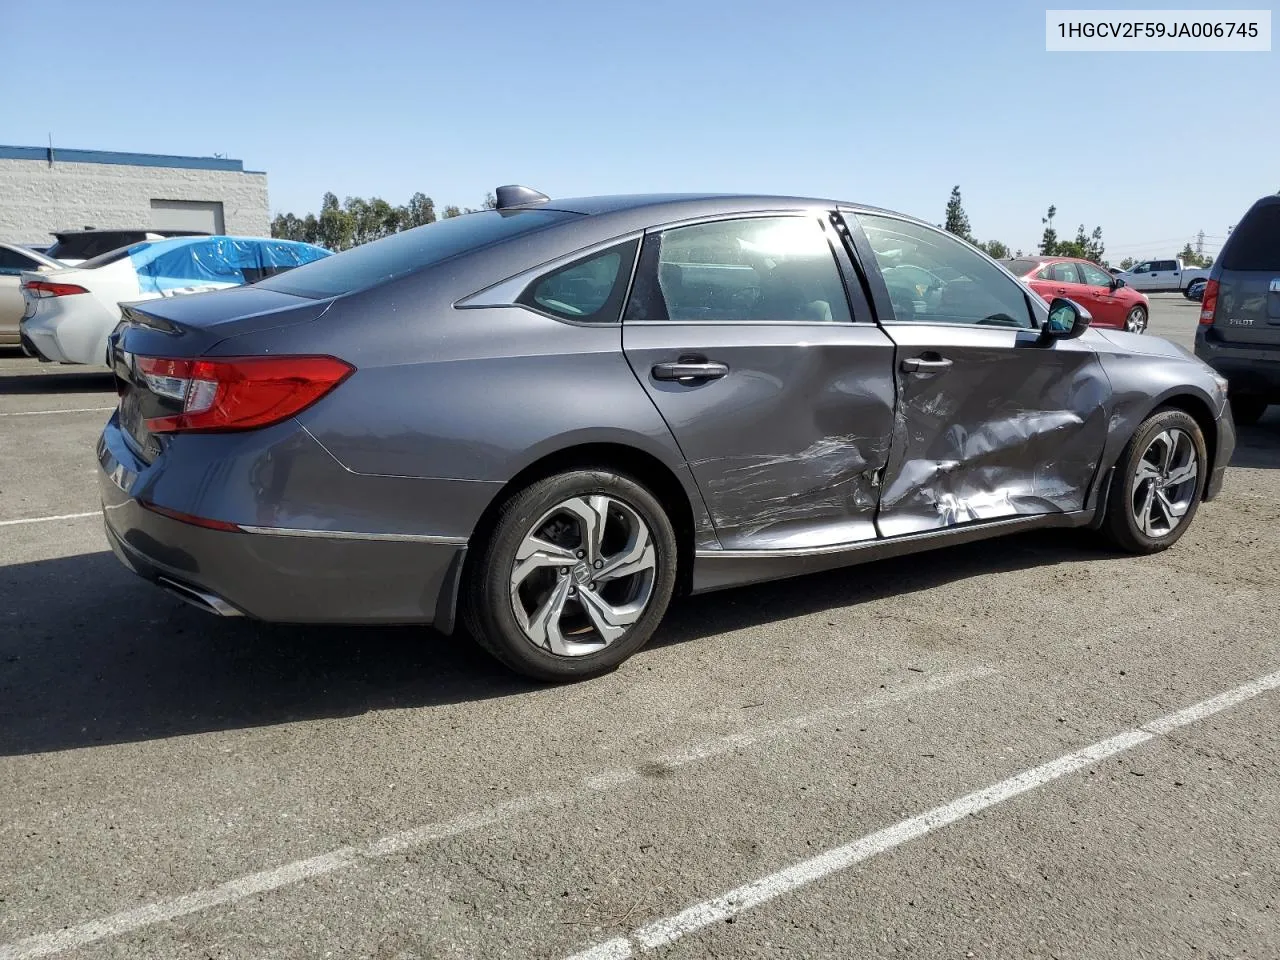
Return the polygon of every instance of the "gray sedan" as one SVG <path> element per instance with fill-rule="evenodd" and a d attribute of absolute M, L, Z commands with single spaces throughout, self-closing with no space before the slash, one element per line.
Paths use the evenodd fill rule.
<path fill-rule="evenodd" d="M 1167 549 L 1185 533 L 1200 503 L 1218 493 L 1235 438 L 1223 380 L 1187 352 L 1161 339 L 1090 328 L 1087 311 L 1066 299 L 1047 304 L 973 246 L 917 220 L 858 204 L 780 197 L 662 195 L 553 200 L 524 187 L 499 188 L 498 207 L 410 230 L 238 290 L 128 306 L 109 351 L 122 398 L 97 447 L 107 535 L 122 563 L 206 611 L 275 621 L 430 624 L 449 634 L 459 618 L 481 644 L 513 669 L 547 680 L 586 677 L 614 668 L 651 638 L 675 593 L 715 590 L 1037 528 L 1094 527 L 1126 552 Z"/>

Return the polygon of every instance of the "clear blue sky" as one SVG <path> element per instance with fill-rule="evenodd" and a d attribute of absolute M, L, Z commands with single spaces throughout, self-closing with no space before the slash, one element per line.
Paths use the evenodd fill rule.
<path fill-rule="evenodd" d="M 1169 254 L 1200 229 L 1219 238 L 1257 196 L 1280 189 L 1280 53 L 1066 54 L 1044 52 L 1044 8 L 1065 3 L 656 0 L 641 3 L 388 0 L 225 0 L 215 3 L 74 1 L 56 5 L 5 4 L 0 143 L 80 148 L 205 155 L 220 152 L 268 173 L 272 212 L 315 210 L 324 191 L 403 202 L 418 189 L 444 204 L 475 205 L 498 183 L 521 182 L 558 196 L 614 192 L 724 190 L 835 196 L 890 207 L 939 222 L 951 187 L 960 184 L 975 235 L 1031 249 L 1039 237 L 1043 210 L 1056 203 L 1059 233 L 1102 224 L 1109 256 Z"/>

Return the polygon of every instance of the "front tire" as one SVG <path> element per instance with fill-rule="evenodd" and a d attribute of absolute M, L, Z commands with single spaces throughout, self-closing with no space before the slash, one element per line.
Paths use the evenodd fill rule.
<path fill-rule="evenodd" d="M 463 621 L 480 645 L 514 671 L 542 680 L 563 681 L 594 677 L 613 670 L 647 643 L 666 610 L 676 583 L 677 545 L 671 522 L 657 498 L 639 482 L 607 469 L 581 469 L 554 475 L 521 490 L 503 504 L 491 533 L 478 545 L 469 567 L 462 602 Z"/>
<path fill-rule="evenodd" d="M 1131 553 L 1148 554 L 1164 550 L 1176 543 L 1190 526 L 1202 497 L 1207 478 L 1208 462 L 1205 443 L 1200 427 L 1190 415 L 1180 410 L 1163 410 L 1155 413 L 1142 423 L 1122 453 L 1111 481 L 1103 527 L 1104 534 L 1119 548 Z"/>
<path fill-rule="evenodd" d="M 1128 332 L 1140 334 L 1145 332 L 1148 324 L 1148 316 L 1145 307 L 1138 305 L 1130 310 L 1125 319 L 1124 329 Z"/>

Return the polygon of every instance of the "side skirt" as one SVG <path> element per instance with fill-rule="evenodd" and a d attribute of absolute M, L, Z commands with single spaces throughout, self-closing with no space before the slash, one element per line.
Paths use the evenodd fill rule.
<path fill-rule="evenodd" d="M 911 534 L 893 538 L 822 547 L 787 550 L 700 550 L 695 553 L 692 593 L 696 594 L 743 585 L 786 578 L 900 556 L 1037 529 L 1088 526 L 1094 518 L 1093 509 L 1073 512 L 1019 517 Z"/>

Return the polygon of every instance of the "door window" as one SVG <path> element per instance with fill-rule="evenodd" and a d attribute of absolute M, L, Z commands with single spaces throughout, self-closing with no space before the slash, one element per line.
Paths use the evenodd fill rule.
<path fill-rule="evenodd" d="M 1070 283 L 1077 284 L 1082 282 L 1076 265 L 1072 263 L 1061 262 L 1052 264 L 1048 268 L 1050 272 L 1050 279 L 1060 283 Z"/>
<path fill-rule="evenodd" d="M 863 214 L 856 216 L 867 237 L 890 295 L 896 320 L 935 323 L 951 323 L 1024 328 L 1034 326 L 1028 301 L 1021 285 L 984 258 L 948 234 L 917 224 L 877 215 Z M 921 291 L 920 272 L 931 278 L 928 288 Z"/>
<path fill-rule="evenodd" d="M 1145 262 L 1134 266 L 1130 271 L 1135 274 L 1139 274 L 1152 272 L 1153 268 L 1151 262 Z"/>
<path fill-rule="evenodd" d="M 1091 264 L 1084 263 L 1077 265 L 1083 277 L 1083 283 L 1095 287 L 1105 287 L 1110 288 L 1112 281 L 1111 275 L 1105 271 Z"/>
<path fill-rule="evenodd" d="M 1157 271 L 1175 271 L 1177 268 L 1177 262 L 1169 259 L 1164 261 L 1159 261 L 1153 265 L 1153 269 Z"/>
<path fill-rule="evenodd" d="M 517 301 L 527 306 L 560 317 L 580 322 L 601 323 L 617 323 L 627 280 L 634 257 L 635 245 L 632 241 L 582 259 L 547 274 L 532 283 Z"/>
<path fill-rule="evenodd" d="M 852 322 L 847 298 L 825 229 L 816 217 L 762 217 L 721 221 L 669 229 L 646 237 L 627 317 L 628 321 L 722 322 Z"/>

